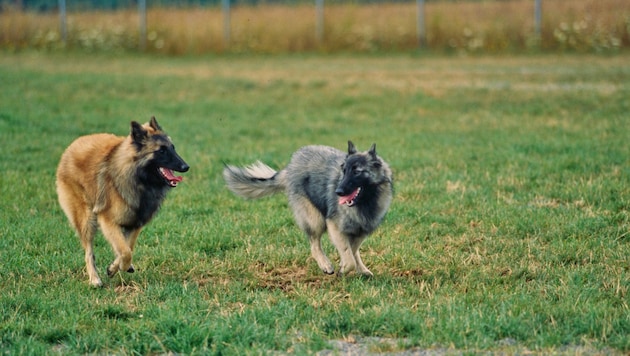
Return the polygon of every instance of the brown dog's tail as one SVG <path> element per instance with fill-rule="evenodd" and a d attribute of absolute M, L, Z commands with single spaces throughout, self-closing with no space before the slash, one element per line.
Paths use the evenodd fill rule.
<path fill-rule="evenodd" d="M 242 197 L 250 199 L 255 199 L 270 195 L 284 191 L 286 185 L 283 178 L 284 171 L 277 172 L 268 166 L 258 160 L 256 163 L 246 167 L 238 167 L 227 165 L 223 171 L 223 176 L 228 188 L 234 193 Z"/>

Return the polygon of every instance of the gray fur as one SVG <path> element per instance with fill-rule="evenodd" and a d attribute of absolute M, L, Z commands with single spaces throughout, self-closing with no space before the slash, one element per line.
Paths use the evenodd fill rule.
<path fill-rule="evenodd" d="M 387 163 L 377 155 L 375 144 L 366 152 L 358 152 L 350 140 L 348 146 L 348 153 L 326 146 L 305 146 L 294 153 L 288 165 L 282 170 L 277 172 L 261 162 L 242 168 L 226 165 L 223 174 L 228 188 L 237 195 L 251 199 L 259 198 L 282 191 L 286 193 L 297 224 L 309 237 L 312 255 L 324 273 L 330 274 L 334 273 L 334 267 L 321 248 L 321 237 L 324 232 L 328 232 L 330 239 L 341 256 L 339 275 L 345 274 L 353 270 L 362 275 L 373 276 L 363 263 L 359 254 L 359 248 L 365 238 L 377 228 L 386 214 L 393 196 L 393 182 L 392 173 Z M 340 195 L 346 195 L 348 202 L 340 205 Z"/>

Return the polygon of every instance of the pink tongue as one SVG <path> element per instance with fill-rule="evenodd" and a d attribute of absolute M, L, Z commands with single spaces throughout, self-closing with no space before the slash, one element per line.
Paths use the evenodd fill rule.
<path fill-rule="evenodd" d="M 340 196 L 338 201 L 339 205 L 347 204 L 348 203 L 352 201 L 357 196 L 359 188 L 358 190 L 358 188 L 350 194 L 345 196 Z"/>
<path fill-rule="evenodd" d="M 181 182 L 183 179 L 183 177 L 174 175 L 172 170 L 166 168 L 162 168 L 161 170 L 165 177 L 167 179 L 170 181 Z"/>

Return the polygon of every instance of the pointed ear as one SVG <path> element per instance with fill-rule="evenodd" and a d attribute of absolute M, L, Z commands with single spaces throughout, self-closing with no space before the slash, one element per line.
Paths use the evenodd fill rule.
<path fill-rule="evenodd" d="M 348 154 L 355 154 L 357 151 L 353 143 L 349 140 L 348 143 Z"/>
<path fill-rule="evenodd" d="M 372 158 L 376 159 L 376 145 L 377 144 L 373 143 L 368 152 L 372 157 Z"/>
<path fill-rule="evenodd" d="M 131 121 L 131 135 L 134 143 L 142 144 L 144 141 L 148 136 L 147 132 L 142 126 L 142 125 L 135 121 Z"/>
<path fill-rule="evenodd" d="M 152 116 L 150 120 L 150 127 L 157 131 L 163 131 L 159 124 L 158 123 L 155 117 L 156 116 Z"/>

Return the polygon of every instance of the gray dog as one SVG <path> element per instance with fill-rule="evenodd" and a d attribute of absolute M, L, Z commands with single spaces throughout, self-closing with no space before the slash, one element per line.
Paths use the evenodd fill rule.
<path fill-rule="evenodd" d="M 357 152 L 353 143 L 349 141 L 347 154 L 334 148 L 325 146 L 306 146 L 295 152 L 286 168 L 277 172 L 261 162 L 242 168 L 226 165 L 223 175 L 229 189 L 236 194 L 246 198 L 255 199 L 283 191 L 287 193 L 289 203 L 298 225 L 309 237 L 312 255 L 324 273 L 334 274 L 334 267 L 322 250 L 321 243 L 321 235 L 327 231 L 332 242 L 340 254 L 340 265 L 339 274 L 343 275 L 354 269 L 361 275 L 372 276 L 372 272 L 363 264 L 359 252 L 359 248 L 363 241 L 380 224 L 388 209 L 393 195 L 393 184 L 392 173 L 387 163 L 376 154 L 375 143 L 367 152 Z"/>

